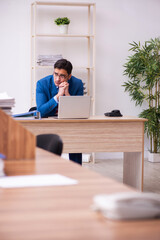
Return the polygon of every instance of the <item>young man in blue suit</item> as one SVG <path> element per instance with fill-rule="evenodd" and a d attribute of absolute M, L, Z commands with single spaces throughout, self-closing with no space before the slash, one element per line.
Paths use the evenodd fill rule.
<path fill-rule="evenodd" d="M 42 117 L 44 117 L 53 116 L 57 114 L 59 98 L 61 96 L 74 96 L 83 95 L 83 85 L 82 80 L 79 79 L 71 75 L 72 71 L 72 65 L 68 60 L 64 59 L 60 59 L 56 63 L 55 62 L 53 75 L 50 75 L 43 78 L 37 82 L 36 92 L 36 96 L 37 110 L 40 111 Z M 71 160 L 80 164 L 82 164 L 82 154 L 80 153 L 70 153 L 69 156 L 70 160 Z"/>

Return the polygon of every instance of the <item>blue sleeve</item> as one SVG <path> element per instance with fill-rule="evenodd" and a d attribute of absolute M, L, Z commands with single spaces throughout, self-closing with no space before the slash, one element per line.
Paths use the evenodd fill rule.
<path fill-rule="evenodd" d="M 56 108 L 58 104 L 57 103 L 54 99 L 55 98 L 52 98 L 48 100 L 48 97 L 44 87 L 41 83 L 41 82 L 38 81 L 37 83 L 36 92 L 36 99 L 37 109 L 41 114 L 42 117 L 49 115 L 50 112 L 55 110 L 56 112 Z"/>
<path fill-rule="evenodd" d="M 79 96 L 83 95 L 84 93 L 83 83 L 84 82 L 80 81 L 79 86 L 77 90 L 77 91 L 76 95 Z"/>

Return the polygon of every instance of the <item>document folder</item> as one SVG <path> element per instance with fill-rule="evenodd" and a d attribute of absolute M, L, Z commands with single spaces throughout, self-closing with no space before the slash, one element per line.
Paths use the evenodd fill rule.
<path fill-rule="evenodd" d="M 30 118 L 37 119 L 41 119 L 41 115 L 39 111 L 35 110 L 36 111 L 32 111 L 24 113 L 16 114 L 12 115 L 12 117 L 17 118 L 22 118 L 20 117 L 25 118 Z"/>

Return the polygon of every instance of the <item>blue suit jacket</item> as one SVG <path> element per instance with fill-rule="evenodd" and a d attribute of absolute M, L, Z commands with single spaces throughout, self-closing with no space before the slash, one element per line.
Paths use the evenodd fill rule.
<path fill-rule="evenodd" d="M 40 111 L 42 117 L 52 116 L 55 115 L 58 103 L 57 105 L 57 103 L 54 99 L 53 97 L 58 93 L 58 91 L 54 83 L 54 79 L 53 75 L 49 75 L 42 79 L 37 82 L 36 91 L 36 96 L 37 110 Z M 83 95 L 83 84 L 81 80 L 73 76 L 68 80 L 69 86 L 69 93 L 74 96 L 77 95 Z"/>

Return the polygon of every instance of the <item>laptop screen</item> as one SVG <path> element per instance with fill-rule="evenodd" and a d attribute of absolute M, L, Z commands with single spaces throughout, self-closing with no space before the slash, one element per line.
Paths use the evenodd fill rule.
<path fill-rule="evenodd" d="M 58 118 L 89 118 L 90 114 L 91 97 L 89 96 L 60 96 L 59 99 L 58 114 Z"/>

